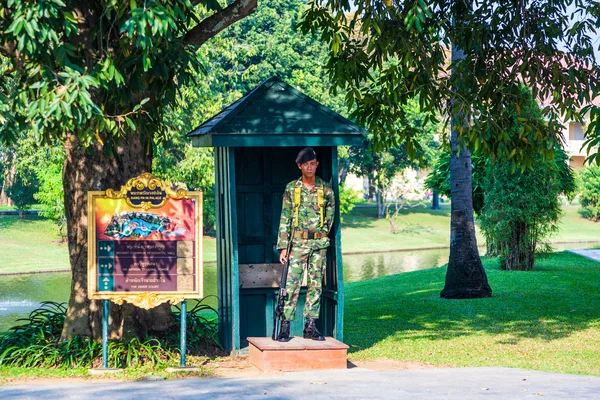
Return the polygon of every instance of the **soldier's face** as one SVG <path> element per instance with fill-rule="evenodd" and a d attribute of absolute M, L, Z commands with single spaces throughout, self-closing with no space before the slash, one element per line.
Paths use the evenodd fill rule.
<path fill-rule="evenodd" d="M 302 175 L 305 177 L 313 177 L 319 164 L 319 162 L 315 159 L 316 160 L 311 160 L 301 164 L 297 164 L 299 169 L 302 171 Z"/>

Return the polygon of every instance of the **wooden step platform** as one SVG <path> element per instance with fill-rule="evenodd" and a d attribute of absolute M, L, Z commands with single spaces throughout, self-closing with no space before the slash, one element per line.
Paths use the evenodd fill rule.
<path fill-rule="evenodd" d="M 248 337 L 249 347 L 249 361 L 263 371 L 275 370 L 282 371 L 292 371 L 322 369 L 343 369 L 347 368 L 347 352 L 348 346 L 332 337 L 326 337 L 326 341 L 316 341 L 299 337 L 292 338 L 289 342 L 285 343 L 275 341 L 268 337 Z"/>

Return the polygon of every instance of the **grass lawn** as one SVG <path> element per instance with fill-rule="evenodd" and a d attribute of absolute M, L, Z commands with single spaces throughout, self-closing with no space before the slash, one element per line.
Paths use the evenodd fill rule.
<path fill-rule="evenodd" d="M 41 379 L 78 379 L 82 382 L 105 381 L 109 379 L 128 381 L 137 381 L 149 375 L 160 375 L 167 379 L 181 379 L 214 377 L 216 368 L 211 366 L 207 367 L 202 364 L 209 364 L 209 357 L 187 356 L 188 365 L 198 366 L 199 371 L 183 371 L 170 373 L 165 371 L 166 365 L 159 367 L 151 365 L 146 365 L 139 367 L 130 367 L 117 374 L 104 376 L 100 375 L 90 375 L 87 368 L 32 368 L 0 366 L 0 388 L 5 384 L 17 381 L 24 381 L 26 385 L 29 382 Z M 174 362 L 171 366 L 178 366 L 178 363 Z"/>
<path fill-rule="evenodd" d="M 590 221 L 581 217 L 578 212 L 580 205 L 563 205 L 564 214 L 561 220 L 559 233 L 550 240 L 557 242 L 558 241 L 587 241 L 600 242 L 600 223 Z"/>
<path fill-rule="evenodd" d="M 29 215 L 22 219 L 17 216 L 0 216 L 0 272 L 24 272 L 54 269 L 65 269 L 69 268 L 68 252 L 66 244 L 61 244 L 56 225 L 51 221 L 37 216 Z"/>
<path fill-rule="evenodd" d="M 418 207 L 401 210 L 398 224 L 400 232 L 391 235 L 389 222 L 385 219 L 377 219 L 377 208 L 356 208 L 348 215 L 342 216 L 342 247 L 344 252 L 384 251 L 449 246 L 450 204 L 444 203 L 441 210 L 436 211 L 426 207 Z M 578 213 L 579 205 L 569 205 L 563 205 L 564 214 L 560 223 L 559 232 L 551 238 L 551 242 L 600 242 L 600 224 L 582 218 Z M 476 225 L 477 240 L 480 245 L 486 244 L 484 239 Z"/>
<path fill-rule="evenodd" d="M 385 219 L 377 219 L 377 208 L 354 208 L 351 213 L 342 217 L 342 248 L 345 252 L 383 251 L 446 246 L 449 246 L 450 207 L 447 203 L 439 210 L 435 210 L 425 207 L 417 207 L 400 211 L 398 226 L 400 230 L 395 234 L 390 233 L 390 223 Z M 483 237 L 478 233 L 478 241 L 483 243 Z"/>
<path fill-rule="evenodd" d="M 467 300 L 445 300 L 438 297 L 444 283 L 445 267 L 405 273 L 346 285 L 344 342 L 350 346 L 349 361 L 389 359 L 409 363 L 422 363 L 438 367 L 474 367 L 497 366 L 600 376 L 600 309 L 597 304 L 600 285 L 600 264 L 573 254 L 560 252 L 538 259 L 535 272 L 508 272 L 500 270 L 496 259 L 485 259 L 484 263 L 494 293 L 492 298 Z M 76 377 L 91 379 L 84 368 L 64 369 L 21 368 L 0 366 L 0 385 L 13 381 L 27 379 Z M 166 374 L 162 367 L 148 365 L 140 368 L 130 368 L 114 379 L 135 380 L 143 376 L 160 374 L 169 379 L 186 377 L 185 374 Z M 212 375 L 210 362 L 208 368 L 186 376 L 204 377 Z M 204 365 L 207 361 L 201 357 L 188 357 L 189 365 Z M 214 364 L 221 363 L 224 359 L 215 359 Z"/>
<path fill-rule="evenodd" d="M 0 205 L 0 210 L 17 210 L 17 208 L 13 206 Z M 40 204 L 34 204 L 28 209 L 33 210 L 38 210 L 43 209 L 43 206 Z"/>
<path fill-rule="evenodd" d="M 598 306 L 600 283 L 600 264 L 569 253 L 554 253 L 537 261 L 534 272 L 502 272 L 496 259 L 483 260 L 493 292 L 492 298 L 469 300 L 440 300 L 439 293 L 444 284 L 445 267 L 407 273 L 367 281 L 347 283 L 345 295 L 345 319 L 344 342 L 350 345 L 349 360 L 357 360 L 385 358 L 408 362 L 428 363 L 437 366 L 466 367 L 499 366 L 578 374 L 600 375 L 600 310 Z"/>

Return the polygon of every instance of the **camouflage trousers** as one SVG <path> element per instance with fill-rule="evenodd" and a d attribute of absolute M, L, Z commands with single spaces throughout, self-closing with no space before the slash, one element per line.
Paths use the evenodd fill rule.
<path fill-rule="evenodd" d="M 304 310 L 304 317 L 318 319 L 320 307 L 320 299 L 322 291 L 322 281 L 326 258 L 326 249 L 315 249 L 306 245 L 297 245 L 294 243 L 291 253 L 286 284 L 287 296 L 284 307 L 284 316 L 286 320 L 294 320 L 297 303 L 305 269 L 307 270 L 307 284 L 308 288 Z"/>

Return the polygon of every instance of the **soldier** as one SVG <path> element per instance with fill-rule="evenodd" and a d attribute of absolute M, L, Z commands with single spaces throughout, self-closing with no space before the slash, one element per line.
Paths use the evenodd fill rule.
<path fill-rule="evenodd" d="M 286 283 L 287 296 L 284 308 L 284 318 L 281 323 L 281 330 L 276 340 L 286 342 L 290 340 L 290 322 L 294 319 L 298 297 L 305 267 L 308 275 L 308 289 L 304 311 L 305 322 L 303 337 L 321 341 L 326 339 L 316 328 L 315 321 L 319 316 L 323 271 L 326 264 L 326 254 L 330 241 L 328 235 L 333 223 L 335 203 L 333 189 L 319 177 L 315 175 L 319 163 L 314 148 L 306 147 L 298 153 L 295 161 L 302 174 L 300 178 L 289 183 L 284 192 L 277 248 L 280 252 L 280 261 L 282 265 L 289 258 L 289 267 Z M 292 247 L 289 255 L 287 253 L 288 240 L 292 240 Z M 293 231 L 293 238 L 290 237 Z"/>

